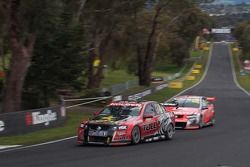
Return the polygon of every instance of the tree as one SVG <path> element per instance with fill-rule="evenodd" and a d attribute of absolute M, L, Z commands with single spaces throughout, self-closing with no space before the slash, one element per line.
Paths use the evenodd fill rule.
<path fill-rule="evenodd" d="M 248 21 L 244 21 L 246 22 L 242 22 L 235 28 L 234 33 L 235 37 L 239 40 L 240 45 L 242 48 L 242 56 L 241 54 L 242 59 L 250 59 L 250 34 L 249 36 L 250 30 L 250 22 Z"/>
<path fill-rule="evenodd" d="M 126 9 L 130 8 L 130 3 L 135 3 L 128 0 L 114 0 L 106 1 L 98 0 L 96 1 L 87 1 L 85 5 L 85 9 L 82 15 L 82 19 L 84 26 L 85 32 L 85 36 L 87 40 L 88 56 L 88 69 L 87 73 L 88 75 L 88 79 L 87 88 L 98 88 L 100 85 L 103 78 L 104 78 L 103 73 L 104 65 L 107 64 L 110 57 L 107 53 L 111 43 L 112 43 L 114 34 L 119 31 L 123 23 L 123 19 L 128 13 Z M 95 60 L 99 60 L 100 64 L 96 67 L 93 66 Z"/>
<path fill-rule="evenodd" d="M 169 25 L 176 21 L 180 16 L 186 8 L 190 8 L 193 4 L 188 1 L 177 1 L 169 0 L 165 1 L 161 0 L 163 1 L 157 1 L 154 8 L 153 15 L 152 19 L 149 25 L 148 31 L 148 35 L 145 40 L 147 42 L 145 43 L 137 40 L 136 46 L 137 54 L 138 71 L 139 79 L 139 84 L 142 85 L 150 85 L 151 79 L 152 68 L 154 63 L 155 57 L 156 59 L 157 50 L 161 40 L 161 36 L 165 33 L 168 32 Z M 140 27 L 138 19 L 138 12 L 135 12 L 134 20 L 136 28 L 134 29 L 137 37 L 140 32 Z M 140 38 L 136 37 L 136 40 Z"/>
<path fill-rule="evenodd" d="M 20 19 L 20 9 L 22 4 L 20 0 L 11 0 L 9 6 L 10 6 L 9 11 L 9 20 L 8 18 L 9 23 L 8 27 L 10 46 L 12 53 L 12 58 L 10 64 L 10 69 L 9 73 L 7 77 L 6 85 L 4 93 L 3 108 L 3 112 L 10 112 L 19 111 L 21 108 L 22 90 L 24 81 L 28 68 L 29 63 L 32 56 L 33 49 L 36 38 L 35 32 L 29 27 L 26 32 L 22 37 L 19 33 L 21 28 L 20 23 L 25 20 Z"/>
<path fill-rule="evenodd" d="M 24 109 L 38 107 L 48 107 L 50 103 L 50 99 L 56 96 L 56 91 L 60 89 L 79 90 L 83 87 L 83 72 L 86 65 L 86 60 L 84 56 L 82 47 L 84 44 L 82 27 L 77 20 L 74 19 L 75 15 L 74 10 L 70 7 L 70 4 L 57 1 L 47 3 L 47 10 L 43 13 L 44 19 L 44 24 L 40 27 L 38 32 L 32 60 L 30 65 L 28 74 L 25 81 L 24 97 L 23 101 Z"/>

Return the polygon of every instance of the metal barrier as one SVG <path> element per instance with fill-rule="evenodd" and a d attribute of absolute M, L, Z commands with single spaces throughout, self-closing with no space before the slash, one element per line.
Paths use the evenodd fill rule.
<path fill-rule="evenodd" d="M 83 102 L 72 105 L 66 106 L 64 107 L 67 109 L 75 107 L 84 105 L 100 101 L 112 98 L 112 96 L 106 96 L 104 97 L 100 97 L 88 98 L 84 98 L 78 99 L 80 98 L 76 99 L 65 99 L 62 97 L 61 99 L 63 104 L 65 105 L 66 102 L 72 102 L 85 101 Z"/>
<path fill-rule="evenodd" d="M 111 91 L 111 95 L 115 95 L 119 94 L 123 92 L 139 85 L 138 80 L 130 80 L 125 83 L 117 84 L 111 86 L 110 91 Z"/>

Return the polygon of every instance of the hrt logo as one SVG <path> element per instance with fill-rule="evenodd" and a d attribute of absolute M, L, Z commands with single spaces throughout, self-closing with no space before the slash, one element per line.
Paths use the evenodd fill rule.
<path fill-rule="evenodd" d="M 4 131 L 5 129 L 5 123 L 4 122 L 0 120 L 0 132 Z"/>
<path fill-rule="evenodd" d="M 49 125 L 51 121 L 53 121 L 57 120 L 57 114 L 56 112 L 52 112 L 52 110 L 47 110 L 47 113 L 46 114 L 42 114 L 39 112 L 26 113 L 26 124 L 29 125 L 43 124 L 43 122 L 45 126 L 48 126 Z"/>

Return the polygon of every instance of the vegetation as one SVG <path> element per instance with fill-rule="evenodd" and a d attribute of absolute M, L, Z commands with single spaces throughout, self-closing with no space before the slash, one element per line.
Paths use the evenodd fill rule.
<path fill-rule="evenodd" d="M 239 43 L 239 45 L 242 49 L 242 51 L 240 55 L 240 60 L 244 60 L 243 61 L 247 59 L 250 59 L 250 21 L 243 21 L 245 22 L 241 22 L 235 29 L 234 32 L 234 36 L 238 39 Z"/>
<path fill-rule="evenodd" d="M 3 108 L 1 112 L 9 112 L 18 111 L 24 109 L 49 106 L 51 99 L 55 98 L 57 94 L 57 90 L 66 89 L 77 91 L 88 89 L 94 89 L 100 87 L 105 77 L 104 72 L 106 66 L 114 70 L 118 70 L 127 66 L 129 72 L 137 75 L 140 85 L 149 86 L 150 84 L 151 76 L 157 62 L 164 60 L 170 60 L 171 64 L 181 67 L 189 56 L 189 50 L 194 39 L 203 27 L 209 27 L 210 22 L 207 15 L 203 14 L 195 5 L 196 1 L 185 0 L 181 1 L 167 0 L 152 1 L 146 0 L 111 0 L 107 1 L 99 0 L 92 1 L 88 0 L 69 1 L 63 0 L 56 0 L 52 1 L 46 0 L 37 2 L 26 0 L 2 0 L 0 3 L 0 54 L 3 66 L 3 70 L 7 76 L 2 80 L 2 90 Z"/>

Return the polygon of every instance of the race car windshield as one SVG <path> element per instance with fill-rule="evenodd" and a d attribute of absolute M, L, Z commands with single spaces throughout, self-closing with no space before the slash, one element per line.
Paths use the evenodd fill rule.
<path fill-rule="evenodd" d="M 176 100 L 177 104 L 178 102 L 178 107 L 182 107 L 195 108 L 199 108 L 200 106 L 200 99 L 198 98 L 179 98 L 177 99 Z"/>
<path fill-rule="evenodd" d="M 99 113 L 101 114 L 99 115 L 111 115 L 116 117 L 121 116 L 138 116 L 140 112 L 140 108 L 137 106 L 109 106 L 107 107 Z"/>

